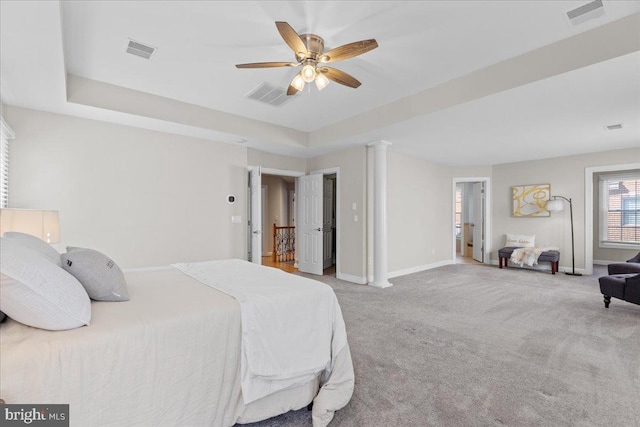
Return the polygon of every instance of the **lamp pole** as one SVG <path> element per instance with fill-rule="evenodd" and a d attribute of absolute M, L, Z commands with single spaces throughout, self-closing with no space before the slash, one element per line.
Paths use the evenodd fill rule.
<path fill-rule="evenodd" d="M 575 276 L 582 276 L 582 273 L 576 273 L 575 268 L 575 260 L 574 237 L 574 227 L 573 218 L 572 203 L 572 199 L 561 196 L 553 196 L 554 199 L 559 198 L 563 199 L 569 203 L 570 211 L 571 234 L 572 248 L 572 272 L 565 272 L 565 274 Z"/>

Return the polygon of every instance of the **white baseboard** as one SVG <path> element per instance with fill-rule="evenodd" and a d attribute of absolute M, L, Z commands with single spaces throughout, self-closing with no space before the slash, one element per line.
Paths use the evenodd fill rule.
<path fill-rule="evenodd" d="M 550 263 L 542 261 L 544 262 L 536 266 L 532 267 L 526 265 L 520 266 L 511 264 L 506 268 L 521 268 L 525 269 L 547 271 L 551 271 Z M 573 268 L 569 267 L 559 266 L 558 272 L 571 272 Z M 577 268 L 574 270 L 578 273 L 585 275 L 587 274 L 585 268 Z M 491 265 L 499 265 L 498 260 L 491 260 Z"/>
<path fill-rule="evenodd" d="M 358 284 L 367 284 L 367 280 L 366 277 L 364 277 L 352 275 L 341 273 L 336 273 L 336 277 L 337 279 L 346 281 Z"/>
<path fill-rule="evenodd" d="M 559 272 L 565 273 L 566 272 L 571 272 L 573 268 L 569 267 L 564 267 L 560 266 L 559 268 Z M 575 269 L 576 273 L 579 273 L 583 275 L 587 275 L 586 270 L 583 268 L 577 268 Z"/>
<path fill-rule="evenodd" d="M 409 268 L 395 271 L 388 273 L 388 278 L 393 278 L 406 275 L 423 271 L 447 265 L 453 264 L 452 260 L 444 260 L 438 262 Z"/>
<path fill-rule="evenodd" d="M 174 268 L 169 265 L 170 266 L 161 266 L 143 267 L 133 268 L 123 269 L 123 272 L 127 273 L 128 272 L 138 272 L 151 271 L 164 270 L 168 270 Z"/>
<path fill-rule="evenodd" d="M 593 260 L 593 264 L 596 265 L 607 265 L 617 263 L 623 263 L 626 261 L 615 261 L 597 260 Z"/>

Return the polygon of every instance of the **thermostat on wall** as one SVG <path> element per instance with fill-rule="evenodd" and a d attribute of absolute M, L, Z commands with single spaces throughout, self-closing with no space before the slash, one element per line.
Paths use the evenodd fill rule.
<path fill-rule="evenodd" d="M 232 194 L 231 194 L 227 196 L 227 203 L 232 204 L 234 204 L 236 200 L 236 196 Z"/>

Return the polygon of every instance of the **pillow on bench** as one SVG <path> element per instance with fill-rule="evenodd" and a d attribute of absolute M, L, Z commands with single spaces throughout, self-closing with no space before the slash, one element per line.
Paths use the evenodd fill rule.
<path fill-rule="evenodd" d="M 505 247 L 535 247 L 535 235 L 528 235 L 510 234 L 506 234 L 506 242 Z"/>

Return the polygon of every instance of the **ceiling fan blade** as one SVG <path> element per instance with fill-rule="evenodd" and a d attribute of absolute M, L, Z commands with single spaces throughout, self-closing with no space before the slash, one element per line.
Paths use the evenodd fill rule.
<path fill-rule="evenodd" d="M 335 82 L 349 87 L 356 88 L 360 86 L 361 82 L 356 79 L 352 76 L 347 73 L 340 70 L 328 67 L 323 67 L 319 69 L 326 77 Z"/>
<path fill-rule="evenodd" d="M 278 30 L 283 39 L 296 55 L 297 58 L 303 58 L 307 54 L 307 50 L 306 45 L 295 30 L 286 22 L 278 21 L 276 24 Z"/>
<path fill-rule="evenodd" d="M 298 63 L 286 62 L 263 62 L 261 63 L 255 63 L 237 64 L 236 67 L 239 68 L 264 68 L 285 67 L 294 67 L 298 65 Z"/>
<path fill-rule="evenodd" d="M 354 57 L 365 53 L 378 47 L 377 41 L 374 39 L 368 39 L 347 44 L 330 50 L 324 53 L 320 56 L 319 61 L 325 63 L 338 61 Z"/>

